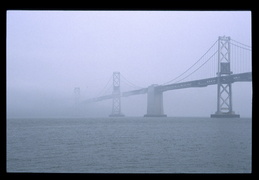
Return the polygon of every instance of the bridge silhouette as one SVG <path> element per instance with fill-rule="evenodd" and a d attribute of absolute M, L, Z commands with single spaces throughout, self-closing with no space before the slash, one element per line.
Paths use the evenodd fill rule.
<path fill-rule="evenodd" d="M 241 116 L 233 111 L 232 96 L 232 83 L 239 82 L 252 82 L 252 74 L 251 70 L 252 66 L 251 61 L 251 47 L 225 36 L 219 36 L 216 42 L 191 66 L 185 71 L 173 79 L 161 85 L 153 84 L 145 88 L 137 86 L 129 81 L 118 72 L 114 72 L 112 76 L 104 88 L 107 91 L 108 84 L 112 81 L 112 91 L 111 93 L 82 101 L 81 104 L 91 103 L 105 100 L 112 99 L 112 112 L 110 117 L 123 117 L 124 115 L 121 111 L 121 98 L 141 94 L 147 94 L 147 113 L 143 117 L 166 117 L 163 108 L 163 93 L 172 90 L 190 88 L 201 88 L 213 85 L 217 85 L 217 109 L 215 114 L 211 114 L 211 117 L 219 118 L 224 117 L 237 118 Z M 135 89 L 133 90 L 121 92 L 121 78 L 126 83 Z"/>

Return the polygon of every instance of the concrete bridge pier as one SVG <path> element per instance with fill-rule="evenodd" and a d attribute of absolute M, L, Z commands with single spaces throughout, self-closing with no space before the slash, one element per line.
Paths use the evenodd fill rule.
<path fill-rule="evenodd" d="M 152 85 L 148 87 L 147 98 L 147 114 L 143 116 L 146 117 L 166 117 L 168 116 L 164 114 L 163 107 L 163 92 L 161 92 L 157 91 L 155 87 L 159 85 Z"/>

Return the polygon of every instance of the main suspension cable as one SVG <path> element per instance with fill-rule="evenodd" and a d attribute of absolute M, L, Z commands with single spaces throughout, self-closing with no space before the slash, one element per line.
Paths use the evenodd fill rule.
<path fill-rule="evenodd" d="M 168 84 L 174 81 L 183 75 L 187 72 L 199 62 L 200 62 L 203 58 L 214 46 L 218 41 L 217 39 L 214 44 L 213 42 L 213 45 L 200 57 L 202 58 L 200 58 L 190 67 L 185 71 L 179 75 L 175 78 L 163 84 L 163 85 Z"/>

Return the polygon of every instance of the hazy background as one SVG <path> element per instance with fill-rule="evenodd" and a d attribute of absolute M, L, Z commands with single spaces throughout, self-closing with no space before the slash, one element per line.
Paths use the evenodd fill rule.
<path fill-rule="evenodd" d="M 122 75 L 135 84 L 142 87 L 146 87 L 152 84 L 162 84 L 169 81 L 183 72 L 201 57 L 216 40 L 220 36 L 226 35 L 238 41 L 251 46 L 251 12 L 245 11 L 216 11 L 212 12 L 164 11 L 7 11 L 7 106 L 7 117 L 75 117 L 74 100 L 74 87 L 81 87 L 81 100 L 96 97 L 104 87 L 114 71 L 119 71 Z M 208 116 L 216 111 L 216 105 L 217 89 L 215 85 L 204 88 L 193 88 L 164 92 L 164 112 L 169 116 Z M 243 117 L 251 117 L 252 95 L 252 83 L 233 83 L 233 109 Z M 143 116 L 146 112 L 146 94 L 122 98 L 122 112 L 127 116 Z M 107 116 L 111 113 L 112 99 L 85 106 L 81 108 L 80 116 Z"/>

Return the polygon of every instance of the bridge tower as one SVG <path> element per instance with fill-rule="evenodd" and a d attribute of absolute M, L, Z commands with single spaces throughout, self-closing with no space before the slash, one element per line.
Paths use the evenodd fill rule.
<path fill-rule="evenodd" d="M 147 114 L 143 116 L 146 117 L 165 117 L 168 116 L 164 114 L 163 107 L 163 92 L 159 91 L 155 87 L 159 85 L 152 85 L 148 87 L 147 98 Z"/>
<path fill-rule="evenodd" d="M 217 110 L 215 114 L 211 114 L 212 119 L 213 118 L 235 118 L 233 117 L 238 118 L 241 116 L 235 113 L 232 108 L 232 89 L 231 82 L 225 83 L 224 83 L 220 81 L 221 77 L 231 75 L 232 73 L 230 70 L 230 59 L 231 61 L 230 52 L 230 37 L 220 36 L 218 39 L 218 70 L 217 75 L 218 79 L 217 88 Z"/>
<path fill-rule="evenodd" d="M 112 112 L 110 116 L 111 117 L 124 117 L 124 116 L 121 112 L 121 101 L 120 84 L 120 72 L 113 72 L 113 97 Z"/>
<path fill-rule="evenodd" d="M 75 102 L 75 114 L 77 117 L 80 113 L 80 108 L 79 104 L 80 100 L 80 87 L 76 87 L 74 88 Z"/>

